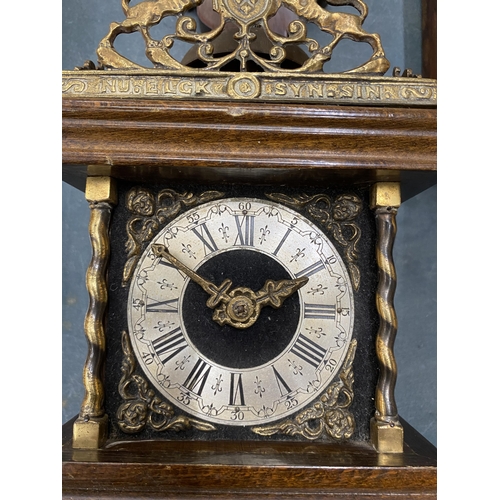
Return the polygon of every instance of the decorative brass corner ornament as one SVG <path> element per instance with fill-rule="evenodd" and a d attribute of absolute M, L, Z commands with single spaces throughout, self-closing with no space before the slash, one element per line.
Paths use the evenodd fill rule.
<path fill-rule="evenodd" d="M 361 211 L 362 203 L 357 195 L 349 194 L 338 195 L 333 201 L 329 196 L 322 194 L 312 196 L 300 195 L 294 197 L 279 193 L 272 193 L 265 195 L 272 200 L 284 204 L 299 210 L 305 210 L 313 220 L 321 224 L 324 229 L 344 248 L 344 254 L 354 289 L 358 291 L 361 277 L 359 269 L 356 263 L 358 256 L 356 247 L 361 236 L 361 231 L 355 220 Z"/>
<path fill-rule="evenodd" d="M 134 215 L 128 220 L 126 229 L 128 238 L 126 243 L 127 259 L 123 273 L 122 284 L 126 285 L 130 279 L 145 244 L 153 238 L 161 227 L 178 215 L 181 209 L 188 208 L 216 199 L 223 197 L 224 193 L 217 191 L 207 191 L 197 196 L 188 192 L 179 193 L 171 189 L 160 190 L 155 196 L 151 190 L 137 186 L 129 191 L 126 198 L 126 208 Z"/>
<path fill-rule="evenodd" d="M 175 415 L 173 407 L 156 395 L 155 391 L 150 388 L 146 380 L 136 373 L 136 361 L 127 331 L 122 331 L 122 346 L 124 357 L 122 363 L 122 376 L 118 388 L 120 395 L 125 402 L 121 404 L 117 411 L 117 417 L 118 425 L 124 433 L 136 433 L 148 427 L 158 432 L 169 430 L 176 431 L 181 431 L 193 428 L 203 431 L 213 431 L 217 428 L 209 423 L 181 415 Z"/>
<path fill-rule="evenodd" d="M 287 56 L 287 46 L 302 45 L 309 53 L 302 65 L 290 71 L 301 73 L 319 72 L 331 57 L 334 49 L 342 39 L 347 38 L 356 42 L 365 42 L 371 46 L 373 53 L 369 60 L 360 66 L 346 72 L 369 75 L 383 75 L 389 67 L 379 36 L 366 31 L 361 27 L 369 11 L 363 0 L 328 0 L 324 9 L 314 0 L 146 0 L 132 6 L 128 5 L 130 0 L 122 0 L 122 6 L 126 19 L 120 23 L 112 22 L 108 33 L 100 43 L 97 51 L 99 63 L 103 69 L 142 69 L 144 68 L 119 54 L 114 46 L 115 39 L 122 34 L 140 32 L 144 39 L 146 47 L 146 55 L 156 68 L 199 72 L 174 58 L 172 51 L 177 41 L 195 44 L 198 59 L 203 66 L 200 70 L 218 70 L 232 61 L 239 61 L 239 71 L 247 71 L 248 61 L 252 61 L 265 71 L 272 72 L 283 71 L 282 64 Z M 149 29 L 160 23 L 163 19 L 172 16 L 177 16 L 175 33 L 167 34 L 160 40 L 153 39 Z M 214 43 L 218 37 L 227 32 L 231 33 L 236 47 L 228 54 L 216 55 Z M 210 31 L 203 32 L 199 30 L 195 19 L 184 14 L 203 4 L 206 17 L 198 9 L 199 15 L 211 25 Z M 313 23 L 332 39 L 323 46 L 319 41 L 308 36 L 307 23 Z M 264 35 L 271 43 L 267 54 L 260 55 L 255 48 L 256 29 L 261 29 Z M 329 11 L 328 6 L 350 6 L 357 10 L 359 14 Z M 285 29 L 276 31 L 273 27 L 273 17 L 284 18 Z"/>
<path fill-rule="evenodd" d="M 340 380 L 329 386 L 316 403 L 308 407 L 292 419 L 285 420 L 272 425 L 251 427 L 251 430 L 258 435 L 267 436 L 278 434 L 299 435 L 310 440 L 316 440 L 324 437 L 339 440 L 350 439 L 355 429 L 355 420 L 349 409 L 354 397 L 353 387 L 354 377 L 352 368 L 358 341 L 352 339 L 339 376 Z"/>

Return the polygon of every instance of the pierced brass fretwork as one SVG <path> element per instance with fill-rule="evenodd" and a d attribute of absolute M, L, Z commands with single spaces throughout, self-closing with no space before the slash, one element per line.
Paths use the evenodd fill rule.
<path fill-rule="evenodd" d="M 99 44 L 97 51 L 100 66 L 104 69 L 144 69 L 144 67 L 130 60 L 118 52 L 113 43 L 119 35 L 139 32 L 144 39 L 146 47 L 145 53 L 156 69 L 176 70 L 195 73 L 201 70 L 221 70 L 232 61 L 238 61 L 240 71 L 249 71 L 248 62 L 252 61 L 264 72 L 283 72 L 283 64 L 292 48 L 299 46 L 307 53 L 299 67 L 286 70 L 293 73 L 308 73 L 321 72 L 325 63 L 331 59 L 333 50 L 343 38 L 369 44 L 373 50 L 371 57 L 364 64 L 343 72 L 367 75 L 384 75 L 390 66 L 383 49 L 379 35 L 365 31 L 362 26 L 369 10 L 363 0 L 327 0 L 323 7 L 315 0 L 146 0 L 131 6 L 128 0 L 121 0 L 125 18 L 122 22 L 112 22 L 109 31 Z M 202 68 L 196 70 L 175 58 L 173 49 L 178 41 L 195 45 Z M 165 18 L 177 16 L 175 32 L 166 34 L 159 40 L 153 38 L 150 29 Z M 203 6 L 215 23 L 204 32 L 192 15 L 205 1 L 212 4 Z M 217 54 L 215 50 L 219 37 L 230 33 L 235 45 L 227 52 Z M 256 48 L 257 33 L 269 42 L 268 53 L 262 54 Z M 325 35 L 326 41 L 320 41 L 310 35 L 312 23 Z M 352 13 L 338 11 L 333 9 L 347 6 L 352 7 Z M 275 27 L 281 17 L 285 26 L 281 31 Z"/>

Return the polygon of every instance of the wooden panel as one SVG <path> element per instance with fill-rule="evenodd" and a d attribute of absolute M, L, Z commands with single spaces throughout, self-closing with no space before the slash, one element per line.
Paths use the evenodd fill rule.
<path fill-rule="evenodd" d="M 71 450 L 71 422 L 65 425 L 63 443 L 63 498 L 237 498 L 241 499 L 262 498 L 355 498 L 372 499 L 405 498 L 436 498 L 436 449 L 405 422 L 406 443 L 404 453 L 389 455 L 377 454 L 370 445 L 328 445 L 288 442 L 284 443 L 218 442 L 213 443 L 179 442 L 137 442 L 115 443 L 102 450 Z"/>
<path fill-rule="evenodd" d="M 437 0 L 422 0 L 422 75 L 424 78 L 428 78 L 437 79 Z"/>
<path fill-rule="evenodd" d="M 109 100 L 63 99 L 63 179 L 75 185 L 83 180 L 87 171 L 80 166 L 91 164 L 104 165 L 91 173 L 133 180 L 192 178 L 201 181 L 283 182 L 299 183 L 341 179 L 347 182 L 372 182 L 376 180 L 398 180 L 401 171 L 434 173 L 436 169 L 436 109 L 424 109 L 328 106 L 201 102 L 145 101 L 129 99 Z"/>

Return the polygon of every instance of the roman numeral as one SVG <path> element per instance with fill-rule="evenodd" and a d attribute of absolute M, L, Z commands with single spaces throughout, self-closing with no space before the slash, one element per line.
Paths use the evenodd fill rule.
<path fill-rule="evenodd" d="M 304 309 L 305 313 L 303 317 L 313 319 L 323 319 L 334 320 L 336 315 L 336 308 L 334 305 L 320 304 L 314 304 L 304 303 Z"/>
<path fill-rule="evenodd" d="M 173 313 L 178 313 L 178 298 L 162 301 L 157 301 L 153 299 L 149 299 L 150 301 L 146 306 L 146 312 Z"/>
<path fill-rule="evenodd" d="M 275 369 L 275 368 L 273 364 L 272 367 L 277 383 L 279 389 L 282 396 L 283 396 L 290 393 L 291 391 L 290 387 L 287 384 L 279 372 Z"/>
<path fill-rule="evenodd" d="M 276 257 L 278 253 L 286 240 L 291 232 L 291 230 L 289 227 L 286 232 L 280 242 L 276 248 L 273 253 Z"/>
<path fill-rule="evenodd" d="M 234 243 L 234 245 L 238 245 L 238 239 L 240 245 L 250 246 L 254 246 L 254 221 L 255 217 L 247 215 L 242 217 L 241 223 L 239 216 L 234 216 L 235 218 L 237 229 L 238 234 Z"/>
<path fill-rule="evenodd" d="M 199 226 L 200 231 L 198 231 L 198 228 L 193 228 L 192 230 L 195 235 L 201 240 L 204 246 L 205 254 L 206 256 L 207 252 L 207 248 L 211 252 L 218 250 L 218 248 L 211 234 L 206 226 L 206 223 L 204 223 Z"/>
<path fill-rule="evenodd" d="M 162 258 L 160 258 L 158 262 L 160 264 L 170 268 L 174 269 L 179 272 L 184 279 L 186 279 L 186 277 L 178 268 L 168 261 Z"/>
<path fill-rule="evenodd" d="M 322 270 L 325 269 L 324 263 L 320 260 L 315 263 L 304 269 L 295 275 L 295 277 L 303 277 L 301 276 L 309 277 Z"/>
<path fill-rule="evenodd" d="M 177 328 L 154 340 L 152 343 L 154 349 L 161 362 L 165 365 L 168 361 L 174 357 L 187 347 L 186 341 L 180 327 Z M 167 355 L 168 357 L 162 358 L 163 355 Z"/>
<path fill-rule="evenodd" d="M 240 374 L 231 373 L 229 402 L 229 405 L 236 405 L 243 406 L 245 405 L 242 380 L 242 375 Z"/>
<path fill-rule="evenodd" d="M 183 386 L 190 391 L 196 393 L 200 397 L 204 387 L 210 371 L 212 366 L 207 363 L 200 358 L 199 358 L 188 376 L 183 384 Z"/>
<path fill-rule="evenodd" d="M 304 334 L 300 334 L 296 342 L 290 352 L 294 354 L 305 361 L 310 364 L 315 368 L 317 368 L 323 359 L 327 351 L 322 347 L 303 335 Z"/>

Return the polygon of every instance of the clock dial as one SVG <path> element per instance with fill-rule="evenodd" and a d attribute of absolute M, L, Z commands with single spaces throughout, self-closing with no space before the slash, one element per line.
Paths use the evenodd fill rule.
<path fill-rule="evenodd" d="M 160 231 L 139 260 L 131 284 L 128 301 L 128 325 L 135 354 L 146 375 L 164 397 L 191 415 L 216 423 L 231 425 L 256 425 L 284 418 L 309 404 L 326 389 L 342 365 L 352 334 L 354 315 L 352 289 L 347 271 L 337 250 L 321 230 L 300 214 L 286 207 L 265 200 L 236 198 L 210 202 L 184 213 Z M 238 326 L 242 317 L 244 325 Z"/>

